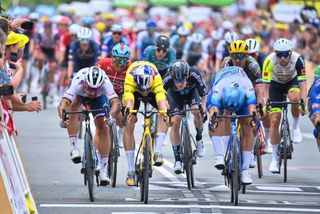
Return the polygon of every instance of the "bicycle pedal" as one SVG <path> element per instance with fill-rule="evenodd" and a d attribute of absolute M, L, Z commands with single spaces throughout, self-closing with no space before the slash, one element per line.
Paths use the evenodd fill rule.
<path fill-rule="evenodd" d="M 81 168 L 80 172 L 82 173 L 80 174 L 84 174 L 86 171 L 86 169 L 85 168 Z"/>

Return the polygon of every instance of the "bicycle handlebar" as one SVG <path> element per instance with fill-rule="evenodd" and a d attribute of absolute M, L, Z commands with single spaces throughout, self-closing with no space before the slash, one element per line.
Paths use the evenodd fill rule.
<path fill-rule="evenodd" d="M 271 104 L 281 104 L 282 106 L 287 105 L 297 104 L 300 105 L 301 110 L 304 111 L 305 111 L 305 104 L 303 99 L 299 99 L 301 100 L 298 102 L 282 101 L 270 101 L 270 99 L 268 99 L 266 106 L 266 111 L 269 112 L 270 112 L 271 108 Z"/>
<path fill-rule="evenodd" d="M 108 119 L 110 115 L 109 114 L 108 109 L 107 111 L 107 106 L 105 106 L 105 107 L 101 109 L 97 109 L 89 110 L 87 109 L 80 111 L 67 112 L 66 109 L 63 109 L 62 112 L 62 117 L 63 121 L 65 121 L 69 118 L 66 116 L 70 115 L 75 114 L 82 114 L 87 116 L 88 115 L 91 113 L 104 111 L 105 114 Z"/>
<path fill-rule="evenodd" d="M 151 117 L 152 115 L 157 113 L 161 114 L 168 115 L 168 111 L 170 110 L 142 110 L 144 111 L 139 110 L 129 109 L 127 108 L 124 113 L 124 115 L 122 119 L 122 125 L 125 126 L 128 118 L 131 112 L 132 113 L 139 113 L 146 117 Z M 169 117 L 169 122 L 171 125 L 171 117 Z"/>

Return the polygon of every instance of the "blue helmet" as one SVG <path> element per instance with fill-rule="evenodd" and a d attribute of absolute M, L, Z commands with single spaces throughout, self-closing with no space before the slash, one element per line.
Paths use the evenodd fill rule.
<path fill-rule="evenodd" d="M 122 43 L 119 43 L 115 45 L 112 50 L 112 56 L 114 57 L 129 58 L 131 53 L 130 49 L 126 44 Z"/>
<path fill-rule="evenodd" d="M 245 93 L 243 89 L 244 88 L 240 88 L 238 83 L 235 83 L 228 85 L 224 90 L 222 98 L 223 108 L 229 110 L 227 111 L 235 112 L 239 111 L 243 105 L 245 97 Z"/>
<path fill-rule="evenodd" d="M 92 25 L 94 22 L 94 18 L 90 16 L 84 16 L 82 19 L 82 24 L 85 25 Z"/>
<path fill-rule="evenodd" d="M 149 28 L 156 28 L 157 27 L 157 23 L 156 22 L 152 20 L 148 20 L 146 24 L 146 27 Z"/>

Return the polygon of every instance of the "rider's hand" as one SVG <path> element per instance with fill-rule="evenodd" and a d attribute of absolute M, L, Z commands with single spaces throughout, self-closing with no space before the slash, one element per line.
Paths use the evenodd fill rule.
<path fill-rule="evenodd" d="M 171 127 L 173 124 L 172 118 L 166 114 L 164 114 L 164 121 L 168 127 Z"/>
<path fill-rule="evenodd" d="M 59 124 L 61 128 L 67 128 L 68 124 L 69 124 L 68 120 L 65 121 L 62 119 L 61 118 Z"/>
<path fill-rule="evenodd" d="M 41 102 L 37 100 L 35 101 L 33 101 L 26 104 L 27 108 L 27 111 L 32 112 L 34 111 L 39 112 L 41 111 Z"/>
<path fill-rule="evenodd" d="M 303 99 L 301 99 L 300 102 L 300 110 L 301 116 L 303 116 L 307 114 L 305 103 Z"/>

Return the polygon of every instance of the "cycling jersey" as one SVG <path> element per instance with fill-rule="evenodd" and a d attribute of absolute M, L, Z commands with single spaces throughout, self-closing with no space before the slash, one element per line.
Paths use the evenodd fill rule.
<path fill-rule="evenodd" d="M 245 101 L 241 109 L 236 113 L 241 114 L 248 114 L 247 106 L 256 104 L 256 98 L 254 89 L 251 81 L 246 74 L 241 68 L 235 66 L 231 66 L 221 69 L 216 75 L 216 77 L 212 87 L 209 93 L 206 105 L 208 110 L 209 109 L 214 106 L 218 108 L 222 112 L 224 108 L 222 105 L 223 99 L 222 101 L 224 90 L 227 86 L 237 84 L 237 87 L 244 89 L 245 97 Z"/>
<path fill-rule="evenodd" d="M 256 60 L 258 63 L 260 67 L 261 73 L 263 69 L 263 64 L 267 56 L 266 54 L 262 52 L 258 52 L 258 55 Z"/>
<path fill-rule="evenodd" d="M 69 53 L 70 45 L 72 41 L 72 36 L 70 32 L 67 32 L 63 34 L 60 39 L 60 51 L 64 53 L 63 60 L 61 63 L 61 66 L 65 68 L 68 66 L 68 57 Z"/>
<path fill-rule="evenodd" d="M 302 58 L 299 54 L 293 51 L 289 62 L 287 66 L 283 67 L 279 64 L 275 53 L 270 54 L 266 59 L 263 65 L 263 72 L 262 79 L 263 83 L 270 84 L 271 80 L 278 83 L 283 84 L 285 84 L 297 77 L 298 82 L 302 82 L 306 81 L 306 76 L 304 60 Z"/>
<path fill-rule="evenodd" d="M 125 106 L 126 101 L 130 99 L 130 100 L 134 100 L 135 98 L 134 93 L 137 92 L 140 94 L 143 93 L 138 90 L 138 89 L 136 84 L 134 80 L 134 77 L 135 73 L 134 68 L 139 65 L 148 65 L 154 68 L 155 72 L 156 71 L 153 75 L 153 82 L 150 88 L 150 92 L 155 94 L 156 102 L 166 99 L 166 96 L 165 91 L 163 87 L 162 79 L 159 73 L 158 73 L 155 65 L 149 62 L 143 61 L 137 61 L 133 63 L 132 63 L 128 69 L 127 72 L 124 85 L 124 92 L 122 101 Z"/>
<path fill-rule="evenodd" d="M 315 79 L 312 85 L 309 90 L 308 95 L 309 99 L 308 100 L 308 105 L 309 117 L 311 117 L 320 112 L 320 77 L 319 77 Z"/>
<path fill-rule="evenodd" d="M 157 68 L 162 78 L 164 76 L 167 70 L 170 66 L 176 59 L 175 53 L 174 49 L 170 47 L 168 50 L 166 55 L 161 61 L 157 60 L 156 55 L 156 47 L 154 46 L 150 46 L 145 50 L 144 55 L 144 60 L 153 63 Z"/>
<path fill-rule="evenodd" d="M 149 35 L 148 31 L 142 31 L 137 35 L 137 39 L 136 48 L 141 50 L 141 56 L 138 56 L 138 59 L 141 60 L 144 58 L 144 53 L 146 48 L 149 46 L 155 45 L 156 38 L 160 35 L 158 32 L 154 32 L 152 36 Z"/>
<path fill-rule="evenodd" d="M 106 55 L 108 57 L 112 57 L 112 51 L 113 47 L 118 43 L 114 43 L 114 41 L 112 35 L 105 37 L 101 50 L 101 53 Z M 120 43 L 124 43 L 128 45 L 129 45 L 129 41 L 126 37 L 122 36 L 119 42 Z"/>
<path fill-rule="evenodd" d="M 221 59 L 221 60 L 230 55 L 229 50 L 229 49 L 228 45 L 225 40 L 220 40 L 218 44 L 217 43 L 216 53 L 216 57 L 217 59 Z"/>
<path fill-rule="evenodd" d="M 35 38 L 35 39 L 36 48 L 38 48 L 42 51 L 37 54 L 41 55 L 41 52 L 44 53 L 49 60 L 54 60 L 55 56 L 55 51 L 58 46 L 58 43 L 59 39 L 58 35 L 53 33 L 49 36 L 48 36 L 43 33 L 38 33 Z"/>
<path fill-rule="evenodd" d="M 171 72 L 167 72 L 163 79 L 163 81 L 164 89 L 167 91 L 170 87 L 170 89 L 174 94 L 181 95 L 186 95 L 190 93 L 195 89 L 196 89 L 201 97 L 202 97 L 208 94 L 208 91 L 206 85 L 201 76 L 201 75 L 197 69 L 193 67 L 190 67 L 190 74 L 186 81 L 187 81 L 186 86 L 183 90 L 179 90 L 174 83 L 173 79 L 170 73 Z"/>
<path fill-rule="evenodd" d="M 181 59 L 183 57 L 183 53 L 186 46 L 187 42 L 186 42 L 183 44 L 180 43 L 180 36 L 176 34 L 177 35 L 173 35 L 170 39 L 170 43 L 172 48 L 175 50 L 176 56 L 177 59 Z"/>
<path fill-rule="evenodd" d="M 85 81 L 85 75 L 86 77 L 88 70 L 89 72 L 89 68 L 83 68 L 76 74 L 72 80 L 70 87 L 68 89 L 63 96 L 62 100 L 63 99 L 69 102 L 70 104 L 75 101 L 76 97 L 79 96 L 84 97 L 88 97 L 88 87 Z M 109 101 L 118 97 L 114 90 L 114 89 L 108 77 L 105 74 L 105 80 L 103 85 L 96 89 L 96 97 L 94 98 L 97 98 L 104 94 L 106 95 Z"/>
<path fill-rule="evenodd" d="M 84 53 L 83 52 L 80 47 L 80 40 L 76 40 L 71 43 L 69 51 L 69 61 L 73 61 L 74 62 L 74 66 L 73 71 L 75 73 L 79 71 L 81 69 L 87 67 L 94 66 L 98 60 L 98 59 L 100 55 L 99 46 L 95 41 L 91 40 L 90 40 L 89 44 L 89 48 L 88 52 Z"/>
<path fill-rule="evenodd" d="M 118 95 L 122 94 L 123 92 L 124 83 L 126 75 L 126 71 L 127 71 L 130 64 L 129 64 L 125 67 L 123 72 L 118 72 L 113 68 L 112 63 L 112 58 L 102 58 L 104 59 L 100 59 L 97 63 L 97 67 L 98 66 L 105 71 L 105 72 L 108 76 L 114 88 L 114 89 Z"/>
<path fill-rule="evenodd" d="M 258 84 L 262 83 L 261 72 L 260 67 L 256 60 L 252 57 L 250 55 L 246 61 L 245 60 L 245 65 L 243 69 L 244 70 L 254 86 L 258 85 Z M 233 63 L 231 57 L 229 56 L 224 59 L 223 64 L 222 62 L 223 67 L 233 66 Z"/>

